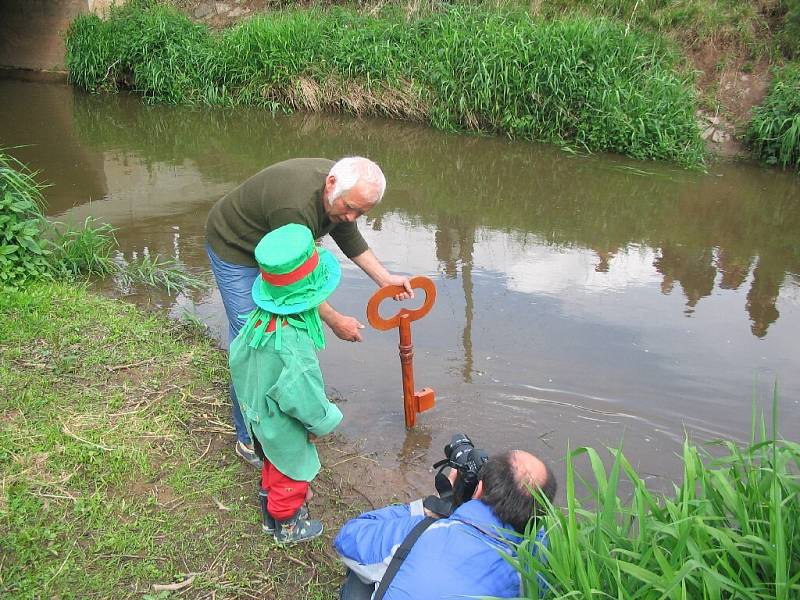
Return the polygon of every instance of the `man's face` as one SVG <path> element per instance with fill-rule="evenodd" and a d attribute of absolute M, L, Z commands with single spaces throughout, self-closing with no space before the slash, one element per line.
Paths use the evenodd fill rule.
<path fill-rule="evenodd" d="M 371 201 L 374 196 L 371 192 L 370 186 L 365 186 L 359 183 L 349 190 L 342 194 L 331 203 L 327 201 L 328 194 L 332 192 L 335 181 L 330 175 L 326 183 L 326 198 L 323 202 L 326 212 L 331 221 L 335 223 L 352 222 L 372 208 L 375 204 Z"/>

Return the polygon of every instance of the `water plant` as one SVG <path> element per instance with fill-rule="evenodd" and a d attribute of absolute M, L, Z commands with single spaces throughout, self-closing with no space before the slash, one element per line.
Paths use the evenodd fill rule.
<path fill-rule="evenodd" d="M 776 71 L 774 79 L 764 103 L 753 111 L 754 115 L 748 133 L 748 138 L 755 156 L 768 164 L 778 165 L 784 168 L 793 168 L 800 173 L 800 63 L 790 63 Z"/>
<path fill-rule="evenodd" d="M 379 115 L 424 122 L 443 129 L 475 131 L 557 143 L 592 151 L 613 151 L 644 159 L 665 159 L 696 167 L 703 162 L 703 147 L 695 120 L 691 76 L 680 71 L 677 59 L 662 38 L 626 28 L 623 24 L 601 19 L 575 18 L 544 21 L 522 11 L 450 6 L 406 19 L 398 10 L 386 9 L 378 17 L 336 7 L 329 10 L 290 10 L 252 19 L 216 34 L 166 6 L 136 3 L 114 9 L 106 22 L 90 14 L 74 20 L 67 35 L 67 62 L 72 82 L 92 91 L 133 89 L 152 101 L 229 106 L 243 104 L 286 110 L 322 110 Z"/>
<path fill-rule="evenodd" d="M 614 461 L 608 471 L 597 451 L 582 447 L 569 453 L 566 464 L 566 509 L 550 507 L 544 520 L 549 536 L 549 546 L 540 550 L 546 560 L 539 560 L 533 551 L 534 537 L 530 531 L 515 562 L 526 581 L 528 598 L 538 598 L 540 591 L 549 598 L 714 599 L 788 600 L 800 595 L 800 444 L 777 438 L 777 392 L 773 401 L 773 437 L 768 437 L 763 419 L 758 424 L 754 407 L 752 443 L 744 449 L 731 442 L 719 442 L 710 454 L 685 441 L 683 448 L 683 481 L 669 494 L 661 496 L 650 492 L 620 449 L 609 449 Z M 585 456 L 593 480 L 579 476 L 575 462 Z M 549 589 L 539 590 L 536 572 L 545 573 Z M 578 482 L 590 492 L 583 503 L 577 497 Z"/>
<path fill-rule="evenodd" d="M 136 285 L 145 285 L 150 287 L 164 289 L 169 294 L 177 293 L 191 289 L 203 289 L 209 287 L 203 279 L 188 272 L 183 265 L 176 261 L 164 259 L 158 256 L 144 254 L 129 261 L 118 261 L 114 275 L 117 282 L 122 289 L 129 289 Z"/>

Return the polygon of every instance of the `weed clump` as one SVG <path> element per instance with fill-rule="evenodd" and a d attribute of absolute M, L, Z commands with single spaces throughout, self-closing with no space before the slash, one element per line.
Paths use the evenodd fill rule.
<path fill-rule="evenodd" d="M 442 129 L 498 134 L 597 151 L 611 151 L 643 159 L 671 160 L 694 168 L 702 164 L 704 150 L 694 118 L 695 105 L 690 76 L 679 73 L 676 58 L 660 37 L 630 30 L 621 24 L 601 19 L 575 18 L 543 21 L 521 11 L 452 6 L 407 19 L 391 7 L 375 17 L 339 8 L 328 10 L 292 10 L 251 19 L 233 28 L 215 34 L 165 6 L 136 3 L 112 10 L 109 20 L 84 15 L 72 23 L 67 36 L 67 62 L 72 81 L 88 90 L 104 92 L 130 88 L 152 101 L 230 106 L 244 104 L 279 110 L 319 110 L 381 116 L 425 122 Z"/>
<path fill-rule="evenodd" d="M 776 73 L 765 102 L 754 110 L 754 116 L 748 132 L 748 140 L 751 144 L 754 156 L 768 164 L 794 169 L 800 173 L 800 63 L 791 63 L 776 72 Z"/>

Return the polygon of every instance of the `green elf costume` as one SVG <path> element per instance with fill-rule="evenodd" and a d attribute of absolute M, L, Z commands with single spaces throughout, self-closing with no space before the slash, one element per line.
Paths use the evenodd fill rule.
<path fill-rule="evenodd" d="M 232 377 L 244 418 L 253 440 L 256 452 L 263 461 L 260 496 L 263 530 L 273 534 L 279 543 L 289 543 L 311 539 L 323 533 L 322 522 L 308 519 L 308 512 L 304 505 L 311 482 L 321 469 L 318 453 L 309 436 L 321 437 L 333 431 L 342 419 L 341 411 L 327 399 L 316 352 L 325 346 L 322 323 L 317 308 L 334 290 L 341 278 L 341 269 L 336 259 L 328 251 L 315 245 L 311 231 L 303 225 L 287 224 L 265 235 L 254 250 L 261 272 L 253 284 L 252 296 L 257 308 L 247 316 L 247 321 L 230 346 L 229 360 Z"/>

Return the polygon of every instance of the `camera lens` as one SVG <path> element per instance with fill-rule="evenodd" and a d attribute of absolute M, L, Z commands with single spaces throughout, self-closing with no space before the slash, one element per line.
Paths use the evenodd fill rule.
<path fill-rule="evenodd" d="M 456 465 L 460 465 L 463 464 L 470 450 L 474 449 L 474 446 L 469 438 L 466 434 L 454 434 L 449 444 L 444 449 L 444 453 L 448 460 Z"/>

